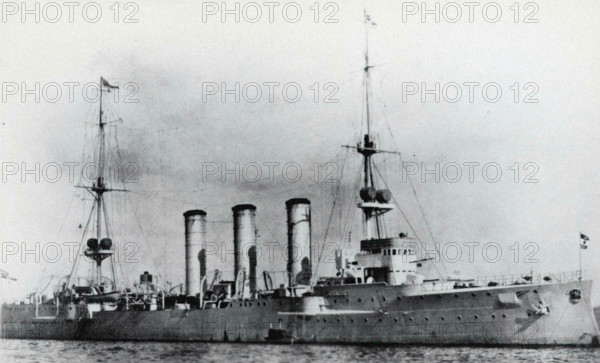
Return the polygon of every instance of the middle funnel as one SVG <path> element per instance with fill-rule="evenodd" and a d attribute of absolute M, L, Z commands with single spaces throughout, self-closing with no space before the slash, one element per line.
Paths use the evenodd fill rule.
<path fill-rule="evenodd" d="M 234 277 L 238 282 L 235 293 L 240 293 L 238 286 L 243 288 L 243 295 L 248 296 L 256 292 L 256 206 L 249 204 L 241 204 L 232 207 L 234 224 Z M 243 283 L 237 279 L 243 275 Z M 240 275 L 242 269 L 246 272 Z"/>
<path fill-rule="evenodd" d="M 288 260 L 287 269 L 289 276 L 289 286 L 300 285 L 310 285 L 310 281 L 312 276 L 312 270 L 311 221 L 311 214 L 310 201 L 305 198 L 294 198 L 286 201 L 288 232 Z"/>

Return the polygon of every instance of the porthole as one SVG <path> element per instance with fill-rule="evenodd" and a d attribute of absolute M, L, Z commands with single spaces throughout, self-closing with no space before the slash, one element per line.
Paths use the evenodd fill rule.
<path fill-rule="evenodd" d="M 445 320 L 445 317 L 443 316 L 442 315 L 441 320 Z"/>
<path fill-rule="evenodd" d="M 502 317 L 505 318 L 507 317 L 506 314 L 502 314 Z"/>
<path fill-rule="evenodd" d="M 368 322 L 368 319 L 366 318 L 363 319 L 365 320 L 363 321 Z"/>
<path fill-rule="evenodd" d="M 396 318 L 394 318 L 394 322 L 398 322 L 398 319 Z"/>
<path fill-rule="evenodd" d="M 240 303 L 239 306 L 242 307 L 242 303 Z"/>
<path fill-rule="evenodd" d="M 384 297 L 381 298 L 383 299 L 381 300 L 386 301 L 386 298 Z"/>
<path fill-rule="evenodd" d="M 429 321 L 429 318 L 427 317 L 425 317 L 425 321 Z"/>
<path fill-rule="evenodd" d="M 399 295 L 397 298 L 398 301 L 401 301 L 401 297 Z"/>
<path fill-rule="evenodd" d="M 379 319 L 379 323 L 383 322 L 382 321 L 382 319 Z"/>
<path fill-rule="evenodd" d="M 334 298 L 333 303 L 336 304 L 337 302 L 336 298 L 335 300 Z"/>
<path fill-rule="evenodd" d="M 462 318 L 459 314 L 457 317 L 458 320 L 461 320 Z"/>
<path fill-rule="evenodd" d="M 527 312 L 529 313 L 527 313 L 528 317 L 531 317 L 531 313 Z"/>
<path fill-rule="evenodd" d="M 487 296 L 491 296 L 491 293 L 489 292 L 486 293 Z"/>
<path fill-rule="evenodd" d="M 477 320 L 478 319 L 478 315 L 475 315 L 474 318 L 475 319 Z"/>
<path fill-rule="evenodd" d="M 361 298 L 359 298 L 358 301 L 359 303 L 362 302 Z"/>
<path fill-rule="evenodd" d="M 536 295 L 538 293 L 537 289 L 534 289 L 533 291 Z"/>
<path fill-rule="evenodd" d="M 454 297 L 457 298 L 458 298 L 458 294 L 454 294 Z"/>
<path fill-rule="evenodd" d="M 355 321 L 352 319 L 350 319 L 350 323 L 353 323 Z"/>
<path fill-rule="evenodd" d="M 323 322 L 326 323 L 328 321 L 325 319 L 323 319 Z"/>
<path fill-rule="evenodd" d="M 337 321 L 335 322 L 338 322 L 339 324 L 340 320 L 339 318 L 335 320 Z"/>
<path fill-rule="evenodd" d="M 496 317 L 496 315 L 494 314 L 492 314 L 492 319 L 495 319 Z"/>
<path fill-rule="evenodd" d="M 424 300 L 424 296 L 420 296 L 421 300 Z"/>
<path fill-rule="evenodd" d="M 374 302 L 374 298 L 372 296 L 371 301 Z"/>
<path fill-rule="evenodd" d="M 412 322 L 414 320 L 413 317 L 410 317 L 409 320 L 410 321 Z"/>
<path fill-rule="evenodd" d="M 474 293 L 470 294 L 473 296 L 471 297 L 476 297 L 476 294 Z"/>

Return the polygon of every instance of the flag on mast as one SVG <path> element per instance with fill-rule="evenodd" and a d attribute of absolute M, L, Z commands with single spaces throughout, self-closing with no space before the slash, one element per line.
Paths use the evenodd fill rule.
<path fill-rule="evenodd" d="M 119 89 L 119 87 L 117 86 L 112 85 L 106 80 L 102 77 L 101 76 L 101 80 L 102 86 L 106 87 L 110 89 Z"/>
<path fill-rule="evenodd" d="M 372 24 L 370 25 L 376 26 L 377 24 L 371 20 L 371 18 L 365 11 L 365 20 L 366 22 Z"/>
<path fill-rule="evenodd" d="M 589 237 L 584 234 L 580 232 L 580 237 L 582 241 L 581 241 L 580 245 L 581 249 L 586 249 L 588 248 L 587 243 L 588 240 L 589 242 Z"/>

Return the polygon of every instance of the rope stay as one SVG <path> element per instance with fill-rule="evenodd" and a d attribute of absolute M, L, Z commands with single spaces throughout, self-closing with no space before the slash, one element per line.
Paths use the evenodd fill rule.
<path fill-rule="evenodd" d="M 318 274 L 318 270 L 320 266 L 322 259 L 323 252 L 325 247 L 330 227 L 331 223 L 333 217 L 339 194 L 339 191 L 342 183 L 341 182 L 343 178 L 345 165 L 347 158 L 348 151 L 346 152 L 342 163 L 342 167 L 340 173 L 340 179 L 337 186 L 328 221 L 324 235 L 323 240 L 323 244 L 319 252 L 316 267 L 315 265 L 315 270 L 310 282 L 311 286 L 315 285 Z"/>

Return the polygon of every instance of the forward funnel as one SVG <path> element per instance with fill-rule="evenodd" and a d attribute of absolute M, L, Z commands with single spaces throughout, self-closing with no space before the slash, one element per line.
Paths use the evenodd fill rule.
<path fill-rule="evenodd" d="M 202 210 L 189 210 L 183 214 L 185 221 L 185 260 L 186 264 L 185 285 L 187 296 L 197 296 L 200 292 L 200 288 L 201 274 L 206 274 L 206 260 L 205 253 L 202 253 L 203 249 L 203 245 L 206 237 L 206 213 Z"/>

